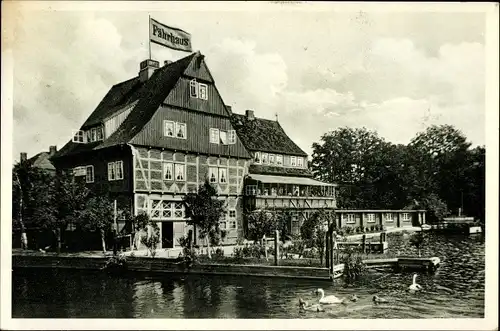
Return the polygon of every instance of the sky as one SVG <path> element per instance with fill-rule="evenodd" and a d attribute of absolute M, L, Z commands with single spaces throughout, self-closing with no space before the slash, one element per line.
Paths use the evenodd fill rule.
<path fill-rule="evenodd" d="M 106 6 L 96 4 L 85 6 L 73 5 L 36 7 L 20 6 L 15 11 L 11 38 L 14 58 L 13 80 L 13 158 L 18 161 L 20 152 L 28 152 L 28 158 L 54 144 L 60 149 L 93 111 L 112 85 L 138 75 L 140 62 L 148 57 L 148 15 L 165 24 L 183 29 L 192 35 L 193 48 L 206 56 L 206 61 L 224 101 L 238 114 L 252 108 L 258 118 L 277 119 L 291 138 L 311 156 L 313 142 L 319 142 L 323 134 L 340 127 L 365 127 L 376 132 L 387 141 L 405 144 L 431 124 L 450 124 L 462 131 L 473 145 L 485 145 L 485 14 L 480 12 L 466 12 L 467 7 L 454 7 L 453 12 L 431 11 L 416 11 L 387 12 L 371 8 L 350 10 L 326 3 L 270 3 L 231 5 L 182 4 L 162 3 L 131 8 L 133 3 L 116 3 Z M 160 61 L 181 59 L 190 53 L 175 51 L 152 44 L 152 58 Z"/>

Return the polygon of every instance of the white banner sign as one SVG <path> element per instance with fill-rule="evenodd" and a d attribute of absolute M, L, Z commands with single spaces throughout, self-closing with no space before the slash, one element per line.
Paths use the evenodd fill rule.
<path fill-rule="evenodd" d="M 167 26 L 151 18 L 150 19 L 150 40 L 155 43 L 176 50 L 190 52 L 192 51 L 191 38 L 190 34 L 182 30 L 175 28 Z"/>

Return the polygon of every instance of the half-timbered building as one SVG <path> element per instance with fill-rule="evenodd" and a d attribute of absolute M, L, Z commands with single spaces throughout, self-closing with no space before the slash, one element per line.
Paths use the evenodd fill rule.
<path fill-rule="evenodd" d="M 99 183 L 106 183 L 117 202 L 118 210 L 128 210 L 133 214 L 147 212 L 153 220 L 157 220 L 161 230 L 161 247 L 167 248 L 178 245 L 178 239 L 188 232 L 182 198 L 186 193 L 194 191 L 207 179 L 217 187 L 220 199 L 226 200 L 227 215 L 221 222 L 221 228 L 226 230 L 226 243 L 233 243 L 242 233 L 243 207 L 243 183 L 251 157 L 237 135 L 231 123 L 231 114 L 220 95 L 202 54 L 197 52 L 175 62 L 166 61 L 161 67 L 158 61 L 146 60 L 141 63 L 138 76 L 113 86 L 70 141 L 52 158 L 58 169 L 72 169 L 75 176 L 83 176 L 90 187 Z"/>

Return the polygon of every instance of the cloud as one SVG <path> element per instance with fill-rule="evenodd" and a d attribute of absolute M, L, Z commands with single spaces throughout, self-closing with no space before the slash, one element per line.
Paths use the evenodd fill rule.
<path fill-rule="evenodd" d="M 217 44 L 207 52 L 207 63 L 209 67 L 214 73 L 216 82 L 226 103 L 242 109 L 258 109 L 265 112 L 275 107 L 276 102 L 279 100 L 280 94 L 286 86 L 288 78 L 287 73 L 287 67 L 283 59 L 280 55 L 273 53 L 260 53 L 256 52 L 256 42 L 247 40 L 224 39 L 221 43 Z"/>

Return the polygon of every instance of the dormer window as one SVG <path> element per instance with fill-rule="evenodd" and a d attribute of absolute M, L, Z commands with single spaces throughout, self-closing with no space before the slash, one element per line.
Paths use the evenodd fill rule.
<path fill-rule="evenodd" d="M 262 153 L 262 163 L 264 164 L 268 164 L 268 154 L 266 153 Z"/>
<path fill-rule="evenodd" d="M 282 164 L 283 166 L 283 156 L 281 155 L 277 155 L 276 158 L 276 164 L 281 166 Z"/>
<path fill-rule="evenodd" d="M 303 158 L 301 157 L 297 157 L 297 166 L 301 168 L 303 167 Z"/>
<path fill-rule="evenodd" d="M 296 158 L 295 156 L 291 156 L 291 166 L 294 167 L 296 166 Z"/>
<path fill-rule="evenodd" d="M 262 163 L 261 162 L 261 156 L 260 152 L 255 152 L 254 158 L 254 162 L 258 164 Z"/>
<path fill-rule="evenodd" d="M 83 130 L 79 130 L 77 131 L 76 131 L 73 137 L 73 142 L 76 143 L 85 143 L 85 137 L 84 132 Z"/>

